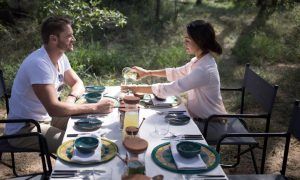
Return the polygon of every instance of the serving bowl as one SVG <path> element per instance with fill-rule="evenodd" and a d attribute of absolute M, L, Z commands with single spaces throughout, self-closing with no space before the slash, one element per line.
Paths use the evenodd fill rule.
<path fill-rule="evenodd" d="M 101 93 L 95 92 L 89 92 L 91 93 L 87 93 L 85 96 L 86 101 L 89 103 L 96 103 L 101 99 L 102 95 Z"/>
<path fill-rule="evenodd" d="M 89 136 L 85 136 L 87 137 L 80 137 L 75 140 L 74 145 L 77 150 L 82 153 L 89 153 L 94 152 L 96 148 L 97 148 L 99 144 L 99 140 L 97 138 Z"/>
<path fill-rule="evenodd" d="M 198 155 L 201 151 L 201 144 L 196 142 L 188 141 L 183 141 L 179 143 L 176 146 L 178 153 L 183 157 L 188 158 L 192 158 Z"/>
<path fill-rule="evenodd" d="M 87 92 L 94 92 L 103 93 L 105 89 L 105 87 L 103 86 L 86 86 L 85 88 Z"/>

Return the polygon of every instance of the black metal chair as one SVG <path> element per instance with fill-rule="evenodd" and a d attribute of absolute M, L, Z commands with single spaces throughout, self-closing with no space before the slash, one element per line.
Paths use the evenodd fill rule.
<path fill-rule="evenodd" d="M 6 163 L 1 160 L 0 162 L 10 168 L 12 168 L 13 172 L 16 177 L 20 177 L 16 171 L 15 153 L 21 153 L 36 152 L 40 153 L 40 157 L 42 162 L 43 173 L 37 173 L 27 174 L 26 177 L 34 177 L 38 175 L 42 175 L 41 179 L 47 179 L 50 175 L 52 171 L 52 167 L 50 159 L 50 154 L 48 150 L 48 146 L 45 138 L 41 133 L 41 129 L 39 124 L 37 121 L 30 119 L 17 119 L 11 120 L 7 119 L 5 120 L 0 120 L 1 125 L 2 124 L 15 123 L 30 123 L 34 124 L 37 128 L 37 132 L 21 134 L 9 135 L 1 135 L 0 138 L 0 153 L 10 153 L 12 162 L 11 165 L 10 165 Z M 39 143 L 39 149 L 25 148 L 20 148 L 11 146 L 8 141 L 10 139 L 22 138 L 27 137 L 31 137 L 29 136 L 36 137 Z"/>
<path fill-rule="evenodd" d="M 239 179 L 248 180 L 281 180 L 287 179 L 285 176 L 286 169 L 287 165 L 288 155 L 290 142 L 291 134 L 300 141 L 300 113 L 299 100 L 295 100 L 294 106 L 291 121 L 290 119 L 290 124 L 287 132 L 277 133 L 257 133 L 235 134 L 226 134 L 221 137 L 217 144 L 217 152 L 220 152 L 220 146 L 222 143 L 226 138 L 239 137 L 261 137 L 265 138 L 274 137 L 281 137 L 285 138 L 285 145 L 282 164 L 280 174 L 276 175 L 277 174 L 258 174 L 236 175 L 228 175 L 229 180 L 241 180 Z M 266 159 L 265 155 L 263 161 L 265 164 L 265 157 Z"/>
<path fill-rule="evenodd" d="M 9 101 L 8 101 L 10 97 L 10 93 L 7 90 L 7 88 L 5 84 L 3 73 L 3 72 L 0 68 L 0 99 L 3 98 L 4 98 L 6 107 L 6 111 L 8 115 L 9 111 Z"/>
<path fill-rule="evenodd" d="M 250 69 L 250 65 L 246 63 L 243 84 L 241 88 L 230 88 L 232 89 L 221 88 L 221 91 L 237 91 L 241 93 L 240 114 L 213 115 L 209 117 L 203 121 L 196 121 L 209 145 L 216 145 L 220 137 L 225 134 L 232 133 L 248 133 L 248 128 L 246 122 L 252 119 L 261 120 L 265 120 L 265 133 L 269 132 L 270 121 L 271 117 L 272 110 L 276 95 L 278 87 L 277 85 L 273 86 L 268 83 L 252 70 Z M 236 163 L 228 165 L 222 164 L 222 167 L 236 167 L 240 162 L 240 156 L 250 151 L 255 171 L 258 173 L 258 169 L 256 163 L 256 161 L 253 150 L 254 148 L 259 147 L 259 143 L 252 137 L 231 137 L 226 139 L 221 143 L 224 145 L 237 145 Z M 259 113 L 244 114 L 244 103 L 246 94 L 251 95 L 257 104 L 261 105 L 261 106 L 265 112 Z M 216 119 L 225 119 L 227 128 L 225 132 L 223 129 L 215 130 L 213 136 L 210 136 L 208 129 L 211 128 L 211 122 Z M 263 152 L 264 157 L 266 152 L 267 137 L 264 141 Z M 241 145 L 246 145 L 250 147 L 241 152 Z"/>
<path fill-rule="evenodd" d="M 34 120 L 31 120 L 21 119 L 19 120 L 0 120 L 1 125 L 2 124 L 13 123 L 17 123 L 21 122 L 26 123 L 32 123 L 36 126 L 38 131 L 34 133 L 31 133 L 19 135 L 1 135 L 0 133 L 0 162 L 8 167 L 12 168 L 14 175 L 18 177 L 19 176 L 16 171 L 15 160 L 15 158 L 14 153 L 25 152 L 40 152 L 41 156 L 42 163 L 43 169 L 43 173 L 28 174 L 30 175 L 28 176 L 33 176 L 37 175 L 42 174 L 42 178 L 45 178 L 51 173 L 52 169 L 51 162 L 49 158 L 49 156 L 54 157 L 52 158 L 57 159 L 55 155 L 49 153 L 47 145 L 46 140 L 40 133 L 41 133 L 41 131 L 39 123 Z M 38 138 L 40 145 L 40 149 L 36 150 L 27 148 L 19 148 L 13 147 L 9 144 L 8 139 L 18 138 L 23 137 L 30 137 L 28 136 L 33 136 Z M 9 102 L 10 94 L 7 89 L 4 79 L 3 72 L 4 71 L 0 70 L 0 99 L 4 99 L 6 107 L 6 111 L 8 115 L 9 112 Z M 11 154 L 11 156 L 12 164 L 10 165 L 2 161 L 2 153 L 4 153 L 7 152 Z"/>

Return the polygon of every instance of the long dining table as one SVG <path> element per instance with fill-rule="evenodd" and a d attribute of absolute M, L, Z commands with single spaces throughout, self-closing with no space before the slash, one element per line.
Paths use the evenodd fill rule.
<path fill-rule="evenodd" d="M 160 167 L 154 162 L 151 156 L 153 149 L 159 145 L 171 141 L 168 139 L 163 139 L 162 137 L 154 135 L 155 127 L 155 122 L 159 119 L 164 120 L 164 115 L 157 112 L 180 111 L 186 111 L 186 108 L 182 102 L 178 106 L 169 108 L 140 108 L 139 115 L 139 120 L 140 124 L 144 117 L 145 120 L 139 131 L 139 136 L 148 141 L 148 147 L 144 154 L 145 172 L 146 176 L 152 177 L 160 174 L 163 175 L 165 180 L 182 179 L 190 179 L 189 176 L 178 173 L 171 172 Z M 123 161 L 116 156 L 111 160 L 105 163 L 97 164 L 84 165 L 62 161 L 58 156 L 53 169 L 53 173 L 58 171 L 67 170 L 75 170 L 76 172 L 80 170 L 106 170 L 110 171 L 111 180 L 120 180 L 125 170 L 125 165 Z M 120 129 L 120 116 L 118 108 L 114 108 L 112 112 L 104 116 L 99 114 L 99 118 L 103 123 L 101 128 L 97 130 L 88 132 L 92 134 L 101 134 L 104 138 L 108 139 L 116 144 L 118 148 L 118 153 L 121 157 L 125 158 L 127 152 L 122 143 L 122 132 Z M 187 124 L 180 126 L 169 126 L 169 135 L 190 134 L 201 134 L 201 133 L 196 124 L 191 119 Z M 63 139 L 63 143 L 81 136 L 86 133 L 81 132 L 74 128 L 74 123 L 82 116 L 74 116 L 69 119 L 65 135 Z M 215 179 L 227 179 L 226 175 L 220 165 L 218 165 L 210 171 L 202 173 L 204 175 L 216 175 Z M 108 86 L 104 92 L 107 96 L 116 97 L 120 96 L 120 86 Z M 197 142 L 208 145 L 204 138 L 203 140 L 197 140 Z M 69 137 L 70 134 L 78 134 L 78 137 Z M 57 177 L 51 176 L 50 179 L 60 179 Z M 80 179 L 80 177 L 73 177 L 73 179 Z M 225 176 L 221 178 L 217 178 L 219 176 Z"/>

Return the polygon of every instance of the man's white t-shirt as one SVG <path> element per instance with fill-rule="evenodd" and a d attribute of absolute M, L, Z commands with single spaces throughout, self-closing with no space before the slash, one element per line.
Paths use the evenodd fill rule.
<path fill-rule="evenodd" d="M 8 115 L 8 119 L 33 119 L 39 121 L 46 121 L 51 119 L 45 108 L 35 94 L 32 87 L 33 84 L 53 84 L 57 91 L 57 95 L 59 98 L 61 88 L 64 83 L 64 72 L 71 68 L 68 58 L 64 53 L 58 61 L 59 70 L 57 70 L 52 62 L 49 57 L 44 47 L 40 48 L 32 53 L 24 60 L 19 69 L 13 84 L 12 90 L 11 97 L 9 101 L 10 111 Z M 13 134 L 19 131 L 24 125 L 24 123 L 20 123 L 16 124 L 7 124 L 5 130 L 5 134 Z"/>

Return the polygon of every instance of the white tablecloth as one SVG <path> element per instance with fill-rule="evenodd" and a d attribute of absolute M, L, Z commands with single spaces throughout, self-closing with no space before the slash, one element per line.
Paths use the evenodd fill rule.
<path fill-rule="evenodd" d="M 155 164 L 151 157 L 151 151 L 158 145 L 168 141 L 166 140 L 161 140 L 161 137 L 155 136 L 153 135 L 154 131 L 154 124 L 157 119 L 163 119 L 164 115 L 157 114 L 157 111 L 184 110 L 186 109 L 182 103 L 181 105 L 175 108 L 169 109 L 140 109 L 139 119 L 141 123 L 143 118 L 147 118 L 146 119 L 140 130 L 139 135 L 148 141 L 148 148 L 145 154 L 145 159 L 146 175 L 151 177 L 160 174 L 164 175 L 164 179 L 166 180 L 183 179 L 182 175 L 170 172 L 161 168 Z M 115 158 L 108 162 L 103 164 L 97 165 L 78 165 L 65 163 L 57 158 L 55 165 L 54 170 L 79 169 L 101 169 L 108 168 L 112 170 L 112 180 L 119 180 L 124 171 L 124 164 L 119 158 L 115 157 Z M 114 109 L 112 113 L 100 119 L 104 122 L 102 128 L 106 128 L 110 130 L 105 136 L 106 138 L 110 139 L 117 144 L 119 149 L 119 153 L 124 157 L 126 152 L 122 144 L 122 137 L 120 129 L 118 109 Z M 199 134 L 201 133 L 195 123 L 191 120 L 188 124 L 181 126 L 170 126 L 170 132 L 177 134 Z M 80 133 L 73 127 L 76 120 L 71 118 L 68 124 L 66 133 L 63 142 L 73 139 L 69 137 L 66 137 L 67 134 Z M 120 88 L 116 86 L 111 87 L 107 87 L 106 91 L 108 95 L 117 96 L 119 95 Z M 226 175 L 222 169 L 219 164 L 218 168 L 203 174 L 219 175 L 221 174 Z M 202 143 L 207 144 L 205 140 L 199 140 L 198 142 Z"/>

